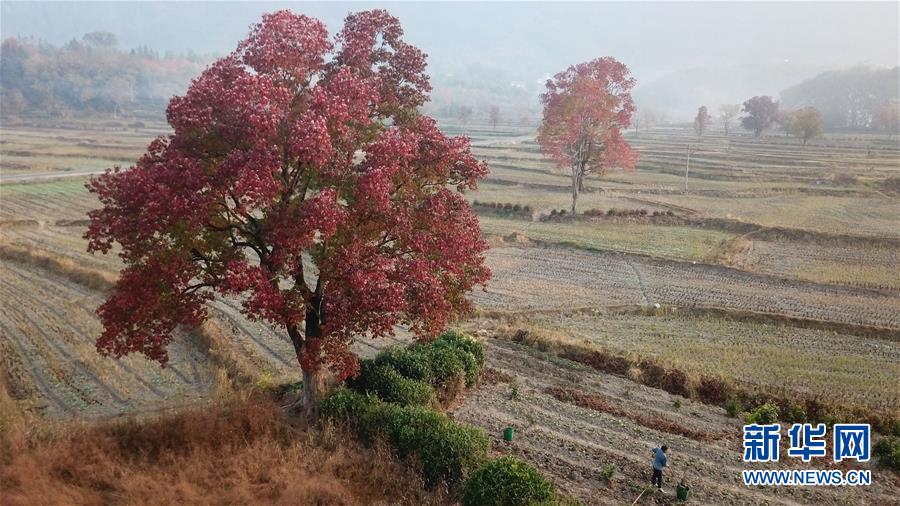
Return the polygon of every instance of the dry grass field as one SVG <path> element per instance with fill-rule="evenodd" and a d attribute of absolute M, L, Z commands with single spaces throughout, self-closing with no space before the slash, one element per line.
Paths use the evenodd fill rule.
<path fill-rule="evenodd" d="M 698 502 L 709 504 L 887 504 L 900 495 L 898 474 L 875 467 L 875 485 L 864 489 L 749 489 L 739 484 L 740 423 L 721 408 L 641 384 L 630 374 L 610 374 L 501 338 L 519 327 L 626 357 L 635 363 L 647 358 L 695 377 L 712 374 L 748 390 L 783 396 L 814 397 L 826 405 L 847 405 L 900 417 L 900 202 L 880 186 L 887 177 L 900 177 L 900 142 L 875 135 L 829 135 L 803 148 L 793 138 L 708 135 L 701 142 L 688 129 L 660 129 L 628 134 L 642 158 L 635 171 L 590 178 L 579 201 L 579 216 L 550 217 L 551 211 L 570 208 L 569 180 L 539 154 L 532 128 L 444 125 L 446 132 L 470 134 L 475 154 L 491 163 L 487 182 L 467 196 L 479 211 L 483 232 L 493 246 L 486 257 L 494 276 L 485 289 L 472 294 L 479 311 L 459 325 L 480 335 L 486 345 L 488 365 L 501 380 L 483 381 L 452 413 L 456 419 L 481 426 L 496 437 L 509 424 L 520 434 L 512 444 L 496 440 L 495 450 L 528 459 L 552 477 L 563 490 L 589 504 L 620 504 L 636 497 L 646 479 L 649 448 L 666 440 L 673 449 L 674 480 L 683 468 Z M 296 381 L 293 353 L 286 336 L 243 317 L 237 300 L 218 300 L 210 307 L 211 325 L 185 330 L 177 337 L 166 369 L 137 357 L 115 360 L 99 356 L 92 345 L 101 328 L 94 312 L 122 264 L 115 255 L 94 256 L 85 252 L 86 212 L 97 205 L 84 188 L 84 174 L 132 161 L 165 125 L 72 121 L 53 124 L 37 121 L 3 125 L 0 137 L 0 346 L 5 384 L 17 408 L 40 420 L 91 420 L 211 401 L 230 375 L 242 374 L 263 385 Z M 363 356 L 412 338 L 400 329 L 395 338 L 355 343 Z M 684 169 L 687 144 L 697 147 L 686 188 Z M 293 454 L 300 449 L 283 445 L 271 451 Z M 611 466 L 616 472 L 607 480 L 600 471 Z M 665 504 L 672 498 L 659 496 L 650 500 Z"/>

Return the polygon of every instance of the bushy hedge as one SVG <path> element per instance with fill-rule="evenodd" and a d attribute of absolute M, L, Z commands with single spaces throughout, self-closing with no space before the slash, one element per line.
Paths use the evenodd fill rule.
<path fill-rule="evenodd" d="M 366 396 L 343 387 L 322 401 L 319 408 L 323 416 L 344 421 L 355 427 L 362 438 L 370 442 L 379 437 L 383 437 L 393 445 L 401 456 L 414 456 L 421 462 L 426 483 L 432 485 L 444 480 L 451 489 L 461 484 L 471 472 L 486 461 L 490 443 L 485 433 L 478 428 L 461 425 L 449 419 L 443 414 L 423 406 L 404 406 L 383 402 L 373 396 Z"/>
<path fill-rule="evenodd" d="M 765 403 L 748 412 L 743 413 L 744 423 L 749 424 L 771 424 L 777 422 L 780 416 L 780 411 L 778 406 L 773 403 Z"/>
<path fill-rule="evenodd" d="M 464 481 L 471 472 L 486 461 L 490 443 L 486 434 L 478 428 L 459 424 L 451 420 L 441 413 L 418 406 L 392 408 L 387 421 L 388 436 L 401 455 L 416 455 L 422 463 L 426 481 L 430 485 L 444 479 L 451 489 Z"/>
<path fill-rule="evenodd" d="M 393 402 L 405 405 L 430 405 L 434 398 L 434 392 L 431 386 L 421 381 L 406 377 L 389 364 L 379 363 L 375 361 L 362 361 L 359 375 L 348 383 L 350 387 L 360 392 L 374 394 L 386 402 Z"/>
<path fill-rule="evenodd" d="M 475 471 L 467 481 L 462 503 L 466 506 L 524 506 L 549 503 L 555 499 L 555 487 L 535 468 L 529 464 L 509 456 L 503 456 L 488 463 Z"/>
<path fill-rule="evenodd" d="M 380 404 L 379 399 L 373 395 L 362 395 L 347 388 L 341 387 L 320 401 L 320 412 L 324 417 L 348 422 L 354 424 L 373 408 Z"/>
<path fill-rule="evenodd" d="M 482 429 L 456 423 L 445 415 L 430 408 L 434 397 L 434 388 L 464 382 L 471 385 L 477 381 L 485 360 L 482 344 L 468 335 L 455 332 L 445 332 L 432 342 L 414 344 L 406 348 L 391 348 L 379 354 L 375 359 L 361 362 L 361 374 L 320 402 L 320 414 L 326 418 L 340 420 L 354 427 L 363 440 L 370 442 L 383 437 L 404 457 L 411 456 L 421 462 L 425 482 L 430 485 L 446 482 L 451 491 L 459 491 L 465 482 L 465 504 L 531 504 L 550 501 L 555 497 L 554 488 L 538 471 L 526 463 L 507 457 L 487 463 L 490 440 Z M 472 473 L 478 468 L 477 479 Z"/>
<path fill-rule="evenodd" d="M 878 457 L 881 464 L 889 468 L 900 471 L 900 437 L 896 436 L 884 436 L 874 445 L 874 454 Z"/>
<path fill-rule="evenodd" d="M 370 391 L 378 394 L 382 399 L 393 402 L 403 402 L 382 394 L 377 385 L 370 385 L 370 370 L 378 365 L 388 367 L 407 378 L 430 384 L 435 388 L 440 388 L 457 383 L 461 379 L 465 380 L 466 385 L 471 386 L 477 381 L 484 364 L 484 353 L 482 344 L 468 335 L 452 331 L 441 334 L 436 340 L 426 343 L 416 343 L 404 348 L 391 348 L 381 353 L 372 361 L 362 361 L 360 375 L 349 383 L 351 387 L 361 392 Z"/>

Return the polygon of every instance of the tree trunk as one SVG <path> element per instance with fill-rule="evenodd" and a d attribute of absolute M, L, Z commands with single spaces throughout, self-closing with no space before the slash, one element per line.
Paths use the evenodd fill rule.
<path fill-rule="evenodd" d="M 317 409 L 319 400 L 324 388 L 324 378 L 319 369 L 311 371 L 303 369 L 302 374 L 303 391 L 302 404 L 304 412 L 309 413 L 314 413 Z"/>
<path fill-rule="evenodd" d="M 689 174 L 690 162 L 692 151 L 690 144 L 687 149 L 686 167 L 685 174 L 685 191 L 689 190 L 688 189 L 688 180 Z"/>
<path fill-rule="evenodd" d="M 577 176 L 578 172 L 577 169 L 573 169 L 572 178 L 572 203 L 571 212 L 573 216 L 576 214 L 576 209 L 579 192 L 579 187 L 581 183 L 581 179 Z"/>
<path fill-rule="evenodd" d="M 319 314 L 313 310 L 307 310 L 304 332 L 302 336 L 297 326 L 288 326 L 287 330 L 295 350 L 296 357 L 302 371 L 303 392 L 301 401 L 303 410 L 307 413 L 314 413 L 318 406 L 318 402 L 324 389 L 324 378 L 317 363 L 304 365 L 300 358 L 308 350 L 310 343 L 322 337 Z"/>

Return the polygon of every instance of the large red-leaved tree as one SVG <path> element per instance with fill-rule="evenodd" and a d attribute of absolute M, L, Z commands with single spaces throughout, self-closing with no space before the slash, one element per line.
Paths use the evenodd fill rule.
<path fill-rule="evenodd" d="M 166 115 L 174 133 L 154 140 L 143 157 L 129 170 L 114 169 L 87 184 L 103 207 L 90 213 L 89 251 L 106 253 L 118 243 L 125 266 L 110 298 L 97 310 L 105 329 L 96 344 L 100 352 L 118 357 L 136 351 L 165 364 L 172 332 L 180 325 L 197 325 L 206 318 L 205 304 L 217 295 L 242 297 L 244 314 L 283 329 L 292 342 L 303 374 L 304 404 L 312 408 L 322 385 L 322 369 L 329 368 L 342 378 L 354 374 L 359 364 L 348 346 L 357 336 L 388 336 L 398 324 L 424 338 L 440 332 L 451 318 L 470 307 L 465 294 L 489 278 L 477 217 L 460 193 L 485 176 L 488 166 L 473 159 L 467 137 L 444 137 L 433 120 L 418 113 L 430 90 L 424 53 L 403 41 L 399 21 L 381 9 L 351 14 L 333 41 L 320 21 L 285 10 L 265 15 L 233 53 L 217 61 L 194 80 L 185 95 L 171 99 Z"/>
<path fill-rule="evenodd" d="M 543 107 L 543 122 L 539 130 L 538 141 L 543 152 L 551 157 L 561 169 L 570 171 L 572 180 L 572 213 L 575 214 L 578 196 L 583 187 L 584 178 L 590 173 L 601 174 L 613 168 L 632 169 L 637 161 L 637 155 L 623 138 L 621 132 L 630 124 L 634 106 L 630 92 L 635 82 L 626 66 L 611 57 L 605 57 L 572 66 L 547 81 L 546 85 L 547 91 L 540 96 Z"/>

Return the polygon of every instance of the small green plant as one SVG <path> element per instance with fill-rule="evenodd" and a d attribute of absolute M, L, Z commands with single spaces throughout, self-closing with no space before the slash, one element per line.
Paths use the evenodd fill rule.
<path fill-rule="evenodd" d="M 257 379 L 254 385 L 256 389 L 264 391 L 269 391 L 274 390 L 277 386 L 275 381 L 274 376 L 270 370 L 266 369 L 260 375 Z"/>
<path fill-rule="evenodd" d="M 462 503 L 466 506 L 503 506 L 545 504 L 554 500 L 556 494 L 554 485 L 545 479 L 539 471 L 529 464 L 510 456 L 503 456 L 488 463 L 475 471 L 467 481 Z"/>
<path fill-rule="evenodd" d="M 601 472 L 601 476 L 603 480 L 607 482 L 611 482 L 617 471 L 617 467 L 613 464 L 609 464 L 604 466 Z"/>
<path fill-rule="evenodd" d="M 791 403 L 787 405 L 782 416 L 783 419 L 788 422 L 799 423 L 807 420 L 807 414 L 805 409 L 802 405 L 795 403 Z"/>
<path fill-rule="evenodd" d="M 886 467 L 900 471 L 900 437 L 896 436 L 884 436 L 878 440 L 873 449 L 874 453 L 878 458 L 880 463 Z"/>
<path fill-rule="evenodd" d="M 510 400 L 514 400 L 518 399 L 519 395 L 519 391 L 518 384 L 517 380 L 513 379 L 510 383 L 510 391 L 509 398 Z"/>
<path fill-rule="evenodd" d="M 737 417 L 743 410 L 743 406 L 739 399 L 734 398 L 730 398 L 725 402 L 725 406 L 726 412 L 730 417 Z"/>
<path fill-rule="evenodd" d="M 676 409 L 680 409 L 682 407 L 682 403 L 681 399 L 677 398 L 676 398 L 673 403 L 673 407 Z"/>
<path fill-rule="evenodd" d="M 769 424 L 777 422 L 780 414 L 778 406 L 772 403 L 766 403 L 758 406 L 754 409 L 748 412 L 742 414 L 745 424 Z"/>

